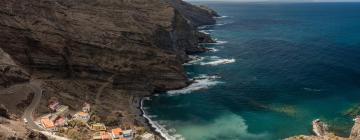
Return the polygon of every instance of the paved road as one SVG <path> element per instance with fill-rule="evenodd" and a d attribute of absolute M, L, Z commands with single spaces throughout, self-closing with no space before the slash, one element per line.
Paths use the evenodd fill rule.
<path fill-rule="evenodd" d="M 32 101 L 31 103 L 25 110 L 23 117 L 24 118 L 28 121 L 28 124 L 27 124 L 30 129 L 39 130 L 39 131 L 43 131 L 44 129 L 40 127 L 34 122 L 33 115 L 36 109 L 40 103 L 43 91 L 42 90 L 39 85 L 31 83 L 30 82 L 29 86 L 33 91 L 34 92 L 34 96 Z"/>

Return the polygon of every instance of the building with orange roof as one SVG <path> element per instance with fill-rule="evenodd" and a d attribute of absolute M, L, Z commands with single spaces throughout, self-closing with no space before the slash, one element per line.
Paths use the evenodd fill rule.
<path fill-rule="evenodd" d="M 100 131 L 100 132 L 94 134 L 93 139 L 94 140 L 112 140 L 110 134 L 108 132 L 104 131 Z"/>
<path fill-rule="evenodd" d="M 56 128 L 53 122 L 47 117 L 42 117 L 40 121 L 42 125 L 46 130 L 51 131 L 55 131 L 56 129 Z"/>
<path fill-rule="evenodd" d="M 117 139 L 121 137 L 122 137 L 122 129 L 120 128 L 116 128 L 111 130 L 111 135 L 113 139 Z"/>

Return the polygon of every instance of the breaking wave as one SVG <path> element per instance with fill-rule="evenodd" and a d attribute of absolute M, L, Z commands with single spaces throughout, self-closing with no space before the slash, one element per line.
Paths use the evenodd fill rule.
<path fill-rule="evenodd" d="M 232 24 L 234 22 L 224 22 L 222 23 L 217 23 L 216 26 L 223 26 L 228 24 Z"/>
<path fill-rule="evenodd" d="M 149 100 L 149 98 L 142 98 L 140 105 L 140 110 L 142 111 L 143 117 L 147 119 L 149 123 L 155 130 L 157 132 L 164 138 L 167 140 L 185 140 L 182 136 L 178 134 L 176 135 L 171 135 L 168 133 L 173 133 L 177 131 L 174 128 L 166 129 L 166 127 L 165 125 L 161 125 L 158 121 L 154 121 L 151 119 L 151 115 L 148 115 L 145 110 L 144 105 L 144 100 Z"/>
<path fill-rule="evenodd" d="M 234 59 L 229 59 L 221 58 L 217 56 L 209 56 L 205 57 L 195 56 L 190 56 L 190 57 L 192 60 L 184 64 L 185 65 L 201 65 L 203 66 L 208 65 L 215 66 L 224 64 L 228 64 L 236 62 L 236 60 Z M 216 49 L 214 47 L 211 51 L 215 52 L 219 50 Z"/>
<path fill-rule="evenodd" d="M 219 49 L 213 48 L 208 48 L 210 52 L 215 52 L 219 51 Z"/>
<path fill-rule="evenodd" d="M 206 57 L 195 56 L 189 55 L 189 58 L 192 59 L 188 62 L 182 65 L 189 65 L 196 64 L 204 60 L 205 58 Z"/>
<path fill-rule="evenodd" d="M 236 60 L 234 59 L 220 59 L 216 60 L 208 62 L 201 62 L 200 65 L 208 65 L 215 66 L 223 64 L 228 64 L 236 62 Z"/>
<path fill-rule="evenodd" d="M 220 77 L 216 75 L 200 75 L 200 76 L 193 78 L 193 80 L 194 82 L 187 87 L 183 88 L 184 89 L 175 90 L 171 90 L 166 93 L 171 96 L 182 94 L 187 94 L 192 92 L 195 91 L 207 89 L 212 86 L 218 85 L 219 84 L 224 82 L 218 81 L 218 80 Z"/>
<path fill-rule="evenodd" d="M 199 30 L 199 32 L 206 34 L 211 34 L 207 32 L 207 30 Z"/>
<path fill-rule="evenodd" d="M 228 16 L 222 16 L 218 17 L 214 17 L 215 19 L 219 19 L 228 18 Z"/>

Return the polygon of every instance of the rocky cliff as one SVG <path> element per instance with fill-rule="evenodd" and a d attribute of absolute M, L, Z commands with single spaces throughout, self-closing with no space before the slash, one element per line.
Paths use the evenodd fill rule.
<path fill-rule="evenodd" d="M 213 18 L 216 17 L 220 16 L 219 15 L 217 12 L 205 6 L 193 6 L 190 4 L 181 0 L 164 0 L 167 2 L 179 11 L 185 18 L 189 20 L 189 23 L 196 27 L 203 25 L 209 25 L 217 23 L 215 22 L 217 21 Z"/>
<path fill-rule="evenodd" d="M 186 54 L 204 51 L 204 49 L 198 47 L 199 40 L 197 31 L 189 22 L 197 25 L 214 23 L 211 13 L 204 9 L 176 0 L 170 1 L 172 4 L 158 0 L 31 0 L 8 0 L 0 2 L 0 29 L 2 33 L 0 37 L 1 49 L 10 56 L 20 65 L 26 69 L 31 75 L 38 74 L 43 75 L 47 73 L 47 77 L 103 79 L 111 75 L 115 76 L 114 84 L 120 88 L 139 89 L 148 91 L 173 89 L 187 86 L 187 80 L 181 65 L 187 58 Z M 203 22 L 193 19 L 190 13 L 195 14 L 201 13 L 196 16 L 210 18 Z M 24 73 L 21 81 L 28 79 Z M 21 73 L 14 69 L 14 73 Z"/>
<path fill-rule="evenodd" d="M 15 113 L 18 117 L 32 101 L 33 91 L 32 87 L 35 80 L 36 85 L 44 91 L 40 104 L 37 108 L 35 117 L 49 112 L 47 106 L 50 99 L 58 99 L 61 103 L 69 106 L 71 110 L 80 110 L 82 102 L 87 102 L 93 105 L 97 116 L 104 122 L 109 125 L 119 122 L 143 126 L 143 119 L 138 108 L 139 102 L 139 97 L 149 95 L 155 91 L 161 91 L 181 88 L 187 86 L 189 82 L 183 68 L 182 64 L 188 60 L 188 54 L 202 52 L 207 50 L 198 46 L 199 43 L 213 42 L 210 36 L 197 31 L 196 26 L 215 23 L 215 12 L 207 8 L 195 6 L 178 0 L 5 0 L 0 2 L 0 88 L 0 102 L 8 107 L 10 113 Z"/>

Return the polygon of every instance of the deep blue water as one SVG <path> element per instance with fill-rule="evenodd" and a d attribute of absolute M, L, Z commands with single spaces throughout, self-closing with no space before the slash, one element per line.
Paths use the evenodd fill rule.
<path fill-rule="evenodd" d="M 204 27 L 205 32 L 209 33 L 220 41 L 227 41 L 226 43 L 210 44 L 204 46 L 219 50 L 198 55 L 204 59 L 185 66 L 190 77 L 204 77 L 197 79 L 198 83 L 184 90 L 171 92 L 152 97 L 150 101 L 144 101 L 145 110 L 155 123 L 159 125 L 173 138 L 180 137 L 191 140 L 275 140 L 301 134 L 311 134 L 311 121 L 317 117 L 329 124 L 333 131 L 340 135 L 345 136 L 349 134 L 352 124 L 351 117 L 343 113 L 360 102 L 360 3 L 201 3 L 207 5 L 227 17 L 218 19 L 218 25 Z M 228 64 L 217 64 L 222 61 L 228 62 Z M 217 74 L 217 77 L 203 76 Z"/>

